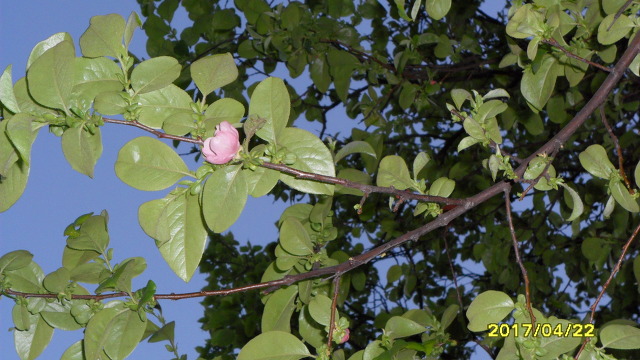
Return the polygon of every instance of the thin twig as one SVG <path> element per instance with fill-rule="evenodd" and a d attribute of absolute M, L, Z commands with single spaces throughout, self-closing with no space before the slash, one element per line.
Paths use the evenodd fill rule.
<path fill-rule="evenodd" d="M 521 271 L 525 285 L 525 289 L 526 305 L 528 311 L 531 319 L 531 324 L 535 329 L 535 323 L 536 319 L 534 315 L 531 303 L 530 283 L 527 271 L 522 261 L 519 250 L 519 246 L 513 223 L 512 214 L 510 195 L 510 189 L 504 191 L 506 213 L 510 232 L 517 262 L 521 270 Z"/>
<path fill-rule="evenodd" d="M 451 198 L 447 198 L 436 196 L 425 195 L 416 193 L 406 190 L 400 190 L 396 189 L 392 186 L 388 187 L 383 187 L 363 184 L 340 178 L 307 172 L 295 169 L 282 164 L 277 164 L 265 162 L 260 166 L 292 175 L 299 179 L 313 180 L 319 182 L 332 184 L 362 190 L 365 194 L 376 193 L 388 194 L 406 200 L 416 200 L 424 202 L 435 202 L 450 205 L 458 205 L 463 204 L 466 200 Z"/>
<path fill-rule="evenodd" d="M 608 26 L 607 31 L 610 31 L 611 28 L 618 19 L 627 8 L 634 0 L 627 0 L 625 4 L 617 11 L 610 25 Z"/>
<path fill-rule="evenodd" d="M 327 355 L 331 354 L 332 347 L 333 333 L 335 329 L 335 320 L 337 304 L 337 300 L 339 293 L 339 289 L 341 277 L 340 276 L 336 276 L 333 281 L 334 291 L 332 299 L 330 321 L 328 338 L 327 345 Z"/>
<path fill-rule="evenodd" d="M 104 123 L 111 123 L 115 124 L 131 126 L 136 127 L 151 133 L 160 138 L 164 138 L 178 141 L 191 143 L 199 145 L 203 145 L 203 141 L 199 139 L 189 138 L 191 137 L 178 136 L 165 133 L 152 128 L 137 121 L 118 120 L 118 119 L 103 118 Z"/>
<path fill-rule="evenodd" d="M 620 269 L 623 261 L 630 246 L 633 241 L 640 231 L 640 223 L 636 228 L 623 247 L 622 252 L 616 264 L 609 277 L 606 281 L 601 291 L 596 299 L 590 308 L 591 311 L 589 323 L 593 325 L 596 309 L 597 307 L 614 277 Z M 574 359 L 577 360 L 590 338 L 585 338 L 580 349 L 579 350 Z"/>
<path fill-rule="evenodd" d="M 604 104 L 599 107 L 599 112 L 601 119 L 607 130 L 615 146 L 618 158 L 619 168 L 619 172 L 623 179 L 627 188 L 632 195 L 635 193 L 628 178 L 624 170 L 624 160 L 621 147 L 620 147 L 618 138 L 614 133 L 612 128 L 608 122 L 606 118 Z"/>
<path fill-rule="evenodd" d="M 523 200 L 524 198 L 531 189 L 535 187 L 535 186 L 540 180 L 543 177 L 549 178 L 548 171 L 556 155 L 560 148 L 556 148 L 553 153 L 548 156 L 550 160 L 548 161 L 543 170 L 536 178 L 532 180 L 520 179 L 521 182 L 529 183 L 529 186 L 521 193 L 520 200 Z"/>
<path fill-rule="evenodd" d="M 543 39 L 542 42 L 555 47 L 562 51 L 565 55 L 569 57 L 585 63 L 597 68 L 606 72 L 611 72 L 612 70 L 611 68 L 604 66 L 581 57 L 571 52 L 565 48 L 554 39 L 552 37 L 547 39 Z"/>

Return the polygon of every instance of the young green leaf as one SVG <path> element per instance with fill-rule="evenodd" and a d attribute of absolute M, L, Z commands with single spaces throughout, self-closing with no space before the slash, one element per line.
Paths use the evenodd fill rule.
<path fill-rule="evenodd" d="M 125 20 L 118 14 L 111 14 L 102 16 L 95 16 L 91 18 L 89 27 L 80 38 L 80 45 L 83 55 L 90 58 L 95 57 L 107 56 L 116 58 L 122 54 L 124 50 L 122 44 L 123 35 L 125 30 Z"/>
<path fill-rule="evenodd" d="M 474 332 L 480 332 L 487 331 L 487 325 L 491 323 L 500 323 L 506 316 L 512 312 L 515 307 L 513 300 L 505 293 L 497 291 L 489 290 L 478 295 L 472 302 L 467 310 L 466 315 L 469 320 L 468 329 Z"/>
<path fill-rule="evenodd" d="M 269 331 L 261 334 L 249 341 L 241 350 L 236 360 L 296 360 L 312 356 L 303 342 L 293 335 L 289 333 L 281 331 Z"/>
<path fill-rule="evenodd" d="M 93 178 L 95 164 L 101 155 L 103 149 L 100 129 L 96 128 L 92 134 L 83 127 L 70 128 L 65 131 L 62 137 L 62 147 L 65 157 L 74 170 Z"/>
<path fill-rule="evenodd" d="M 395 155 L 389 155 L 382 159 L 379 165 L 376 183 L 379 186 L 387 187 L 392 186 L 399 190 L 404 190 L 413 187 L 414 183 L 412 179 L 404 159 Z"/>
<path fill-rule="evenodd" d="M 211 230 L 217 233 L 221 233 L 230 227 L 237 220 L 245 206 L 248 194 L 247 182 L 241 165 L 230 165 L 215 171 L 207 180 L 204 187 L 202 197 L 202 212 L 207 225 Z"/>
<path fill-rule="evenodd" d="M 284 148 L 289 152 L 296 156 L 296 161 L 290 167 L 300 170 L 328 176 L 335 176 L 335 169 L 332 156 L 329 150 L 319 138 L 308 131 L 296 128 L 287 128 L 282 130 L 278 139 L 278 146 Z M 333 195 L 334 186 L 329 184 L 307 180 L 297 179 L 292 175 L 281 173 L 280 178 L 284 183 L 293 188 L 300 191 L 315 194 Z"/>
<path fill-rule="evenodd" d="M 238 74 L 238 70 L 231 53 L 213 55 L 201 58 L 191 64 L 191 75 L 196 85 L 204 97 L 217 89 L 222 87 L 236 80 Z"/>
<path fill-rule="evenodd" d="M 155 191 L 164 189 L 172 185 L 180 179 L 186 176 L 192 176 L 184 162 L 176 152 L 167 145 L 158 140 L 148 137 L 139 137 L 130 141 L 122 147 L 118 154 L 118 159 L 115 165 L 116 175 L 124 182 L 131 186 L 140 190 L 151 191 Z"/>
<path fill-rule="evenodd" d="M 278 139 L 280 134 L 287 124 L 289 120 L 290 106 L 291 108 L 289 93 L 284 83 L 281 79 L 271 77 L 264 80 L 256 86 L 251 96 L 251 100 L 249 106 L 249 115 L 256 115 L 267 120 L 261 129 L 256 132 L 256 135 L 267 142 L 274 142 Z"/>
<path fill-rule="evenodd" d="M 588 171 L 593 176 L 604 179 L 609 179 L 616 170 L 614 166 L 609 159 L 606 150 L 599 144 L 589 145 L 587 149 L 579 154 L 579 160 L 584 169 Z"/>
<path fill-rule="evenodd" d="M 179 77 L 182 67 L 175 58 L 167 56 L 161 56 L 146 60 L 136 66 L 132 72 L 131 77 L 131 85 L 137 95 L 147 93 L 164 88 L 170 85 Z"/>

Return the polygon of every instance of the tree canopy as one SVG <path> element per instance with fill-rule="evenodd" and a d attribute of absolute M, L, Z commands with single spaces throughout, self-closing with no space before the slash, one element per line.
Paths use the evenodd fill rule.
<path fill-rule="evenodd" d="M 122 146 L 114 169 L 121 181 L 144 192 L 170 189 L 164 197 L 139 205 L 139 223 L 176 275 L 187 282 L 197 270 L 208 275 L 208 287 L 190 294 L 156 294 L 154 282 L 134 290 L 130 281 L 146 269 L 144 257 L 120 260 L 109 246 L 107 213 L 82 215 L 67 228 L 63 267 L 45 274 L 26 249 L 0 256 L 0 291 L 16 303 L 13 311 L 16 348 L 22 359 L 33 359 L 46 347 L 54 330 L 84 330 L 84 337 L 65 352 L 65 359 L 118 359 L 127 357 L 140 341 L 169 341 L 168 350 L 181 359 L 173 340 L 173 322 L 163 319 L 160 309 L 166 299 L 203 298 L 202 328 L 212 336 L 198 351 L 206 359 L 359 359 L 470 358 L 480 353 L 495 359 L 607 359 L 640 357 L 640 248 L 635 238 L 639 231 L 640 141 L 638 130 L 640 99 L 640 4 L 631 0 L 511 1 L 498 10 L 495 2 L 435 0 L 381 2 L 339 0 L 292 2 L 188 0 L 139 0 L 144 23 L 134 12 L 127 20 L 115 14 L 94 17 L 79 42 L 81 57 L 68 33 L 58 33 L 33 48 L 25 76 L 14 83 L 9 66 L 0 77 L 0 211 L 7 211 L 23 192 L 28 178 L 31 145 L 41 127 L 60 137 L 65 156 L 75 170 L 90 177 L 102 151 L 101 126 L 127 125 L 148 132 Z M 291 204 L 278 219 L 279 238 L 270 243 L 241 243 L 226 231 L 243 211 L 247 197 L 269 196 Z M 127 51 L 135 29 L 141 26 L 147 35 L 148 60 Z M 181 7 L 192 23 L 175 29 L 172 20 Z M 319 135 L 302 129 L 319 123 Z M 172 147 L 154 137 L 172 140 Z"/>

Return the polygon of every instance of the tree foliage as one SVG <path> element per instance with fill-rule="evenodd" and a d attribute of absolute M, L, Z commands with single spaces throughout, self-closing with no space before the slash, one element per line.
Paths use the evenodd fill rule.
<path fill-rule="evenodd" d="M 20 197 L 28 178 L 31 145 L 42 126 L 61 138 L 64 154 L 75 171 L 91 176 L 102 151 L 101 126 L 128 125 L 191 147 L 199 168 L 162 141 L 147 136 L 131 140 L 121 148 L 114 168 L 120 180 L 145 192 L 170 189 L 165 197 L 140 204 L 139 221 L 175 274 L 187 282 L 197 269 L 208 275 L 209 286 L 196 294 L 155 294 L 155 283 L 133 290 L 130 281 L 147 267 L 143 257 L 115 261 L 108 237 L 106 213 L 82 215 L 67 228 L 63 267 L 45 275 L 27 250 L 16 251 L 0 257 L 0 290 L 14 301 L 15 346 L 21 358 L 35 358 L 49 342 L 54 329 L 84 329 L 84 338 L 66 351 L 65 358 L 125 358 L 141 340 L 169 341 L 168 349 L 180 358 L 173 340 L 173 322 L 166 322 L 156 304 L 162 300 L 204 296 L 202 327 L 212 336 L 199 350 L 203 358 L 276 359 L 361 359 L 468 358 L 478 351 L 500 359 L 566 358 L 597 359 L 638 356 L 640 263 L 637 243 L 640 179 L 638 126 L 640 101 L 640 6 L 636 2 L 599 0 L 510 2 L 494 16 L 481 1 L 424 0 L 387 2 L 328 0 L 269 4 L 261 0 L 213 1 L 139 0 L 144 23 L 134 13 L 126 21 L 118 15 L 95 16 L 79 42 L 82 56 L 76 56 L 72 38 L 61 32 L 36 45 L 30 57 L 26 76 L 13 83 L 9 66 L 0 77 L 0 211 L 6 211 Z M 241 244 L 225 231 L 238 219 L 248 196 L 267 196 L 293 203 L 278 219 L 279 239 L 268 245 Z M 224 120 L 243 130 L 242 151 L 230 164 L 216 165 L 200 162 L 201 146 Z M 149 59 L 141 61 L 127 51 L 132 34 L 140 24 L 146 33 Z M 183 29 L 172 28 L 172 19 L 181 6 L 193 23 Z M 320 125 L 320 136 L 302 129 L 305 120 Z M 82 283 L 97 285 L 93 295 Z"/>

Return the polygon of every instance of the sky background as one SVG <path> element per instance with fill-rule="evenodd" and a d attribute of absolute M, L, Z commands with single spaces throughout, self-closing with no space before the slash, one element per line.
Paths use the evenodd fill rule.
<path fill-rule="evenodd" d="M 138 206 L 147 201 L 164 197 L 168 191 L 146 192 L 133 189 L 118 179 L 113 169 L 119 149 L 127 142 L 135 137 L 152 135 L 138 129 L 106 123 L 102 130 L 104 151 L 96 166 L 94 180 L 74 171 L 64 157 L 59 138 L 48 132 L 47 127 L 41 130 L 33 146 L 31 172 L 25 192 L 14 206 L 0 215 L 0 254 L 20 249 L 29 250 L 46 275 L 60 267 L 65 241 L 63 230 L 80 215 L 91 212 L 98 213 L 105 208 L 109 214 L 110 247 L 114 248 L 114 264 L 130 257 L 141 256 L 147 260 L 147 270 L 134 280 L 133 289 L 142 288 L 150 278 L 157 284 L 157 293 L 176 293 L 198 291 L 206 284 L 205 277 L 197 272 L 189 283 L 185 283 L 175 275 L 164 261 L 151 238 L 142 231 L 137 220 Z M 57 32 L 68 32 L 77 45 L 92 16 L 118 13 L 126 19 L 132 11 L 140 12 L 136 0 L 114 0 L 106 1 L 84 0 L 30 0 L 26 1 L 3 1 L 0 14 L 0 70 L 13 63 L 13 82 L 24 76 L 26 62 L 33 46 Z M 251 196 L 240 218 L 230 230 L 240 242 L 265 243 L 276 239 L 277 233 L 274 223 L 284 207 L 282 203 L 274 204 L 269 196 L 254 200 Z M 203 345 L 208 333 L 201 330 L 198 320 L 204 314 L 199 299 L 161 302 L 166 321 L 176 320 L 176 339 L 180 354 L 187 354 L 189 359 L 197 358 L 196 346 Z M 18 359 L 13 342 L 13 332 L 6 331 L 13 326 L 11 311 L 14 304 L 10 299 L 0 298 L 0 356 L 3 360 Z M 56 330 L 51 343 L 39 358 L 44 359 L 58 359 L 69 346 L 83 337 L 81 331 L 72 332 Z M 129 358 L 169 359 L 170 355 L 164 348 L 164 343 L 148 344 L 145 340 Z M 147 58 L 145 48 L 146 36 L 140 28 L 134 36 L 130 50 L 138 56 Z M 191 157 L 184 157 L 191 170 L 198 167 Z M 173 22 L 185 20 L 186 16 L 177 14 Z"/>

